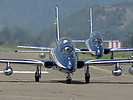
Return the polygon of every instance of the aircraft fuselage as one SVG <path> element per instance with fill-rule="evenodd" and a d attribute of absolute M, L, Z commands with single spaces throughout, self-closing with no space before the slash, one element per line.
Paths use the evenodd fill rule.
<path fill-rule="evenodd" d="M 56 48 L 50 51 L 52 52 L 50 53 L 52 58 L 56 64 L 57 66 L 55 68 L 62 72 L 69 73 L 71 73 L 75 71 L 77 66 L 76 65 L 77 61 L 75 53 L 74 45 L 70 39 L 65 37 L 66 38 L 61 38 L 57 43 L 57 48 Z"/>
<path fill-rule="evenodd" d="M 91 54 L 91 55 L 96 57 L 97 58 L 101 58 L 103 55 L 103 40 L 101 34 L 97 32 L 93 32 L 92 34 L 91 32 L 90 39 L 86 40 L 86 45 L 89 51 L 94 51 L 96 52 Z"/>

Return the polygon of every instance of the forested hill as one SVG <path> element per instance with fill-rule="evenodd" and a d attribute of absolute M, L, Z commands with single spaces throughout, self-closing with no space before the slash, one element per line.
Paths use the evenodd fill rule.
<path fill-rule="evenodd" d="M 15 44 L 22 45 L 31 45 L 44 46 L 53 44 L 55 40 L 55 25 L 51 24 L 55 21 L 55 3 L 59 4 L 59 9 L 61 36 L 65 36 L 69 37 L 73 39 L 85 39 L 89 38 L 89 33 L 90 31 L 88 19 L 89 19 L 89 8 L 91 7 L 93 10 L 93 31 L 97 31 L 103 34 L 104 39 L 110 39 L 123 40 L 124 46 L 131 46 L 131 39 L 133 32 L 132 23 L 133 25 L 133 2 L 127 2 L 110 5 L 112 2 L 113 4 L 115 0 L 109 0 L 108 5 L 107 2 L 100 2 L 101 0 L 93 0 L 94 2 L 91 2 L 92 0 L 79 0 L 82 1 L 76 0 L 66 0 L 69 1 L 63 0 L 57 0 L 59 1 L 51 0 L 39 0 L 39 2 L 36 1 L 38 0 L 0 0 L 0 44 L 3 45 L 17 45 Z M 93 3 L 90 6 L 88 2 L 89 2 Z M 70 1 L 74 1 L 72 2 L 70 4 Z M 103 1 L 108 1 L 106 0 L 102 0 Z M 123 1 L 121 0 L 117 0 L 118 1 Z M 23 9 L 20 8 L 23 6 Z M 47 27 L 48 28 L 43 28 L 43 27 Z M 15 4 L 15 6 L 12 5 Z M 21 1 L 19 2 L 16 1 Z M 11 11 L 9 10 L 12 9 Z"/>
<path fill-rule="evenodd" d="M 125 2 L 115 5 L 97 5 L 92 7 L 93 11 L 93 31 L 97 31 L 101 33 L 105 39 L 122 40 L 125 46 L 131 47 L 131 40 L 133 32 L 133 2 L 127 3 L 129 2 Z M 90 6 L 88 6 L 74 13 L 65 19 L 60 21 L 61 35 L 62 36 L 66 36 L 75 39 L 85 39 L 89 38 L 90 30 L 88 19 L 89 19 L 89 10 Z M 54 36 L 53 35 L 54 31 L 54 27 L 53 26 L 53 30 L 52 27 L 44 33 L 49 33 L 49 38 Z M 42 35 L 43 37 L 43 34 Z"/>

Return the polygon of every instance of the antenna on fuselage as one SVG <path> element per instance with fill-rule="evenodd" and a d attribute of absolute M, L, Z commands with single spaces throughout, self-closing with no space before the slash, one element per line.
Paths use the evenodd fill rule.
<path fill-rule="evenodd" d="M 59 23 L 59 12 L 57 4 L 55 8 L 56 14 L 55 13 L 56 17 L 56 23 L 55 21 L 56 27 L 56 41 L 58 42 L 60 38 Z"/>
<path fill-rule="evenodd" d="M 93 31 L 93 27 L 92 18 L 92 9 L 90 7 L 90 19 L 88 20 L 90 23 L 90 29 L 91 27 L 90 33 L 94 32 Z"/>

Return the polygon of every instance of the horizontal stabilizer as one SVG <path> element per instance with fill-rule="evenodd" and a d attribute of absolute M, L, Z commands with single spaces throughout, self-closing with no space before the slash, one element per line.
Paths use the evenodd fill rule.
<path fill-rule="evenodd" d="M 75 51 L 75 53 L 97 53 L 94 51 Z"/>
<path fill-rule="evenodd" d="M 45 50 L 43 49 L 50 50 L 54 48 L 46 47 L 42 47 L 30 46 L 16 46 L 19 48 L 32 49 L 38 49 Z"/>
<path fill-rule="evenodd" d="M 113 48 L 109 51 L 114 52 L 124 52 L 129 51 L 133 51 L 133 48 Z"/>
<path fill-rule="evenodd" d="M 50 53 L 50 51 L 25 51 L 19 50 L 15 50 L 15 52 L 20 53 Z"/>
<path fill-rule="evenodd" d="M 85 43 L 87 41 L 85 40 L 72 40 L 72 42 L 77 43 Z"/>
<path fill-rule="evenodd" d="M 118 40 L 103 40 L 104 43 L 109 42 L 115 41 L 116 42 L 121 42 Z"/>

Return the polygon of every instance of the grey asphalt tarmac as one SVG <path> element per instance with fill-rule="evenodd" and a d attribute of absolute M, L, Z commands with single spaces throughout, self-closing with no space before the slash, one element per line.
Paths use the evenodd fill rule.
<path fill-rule="evenodd" d="M 10 76 L 5 76 L 4 74 L 0 74 L 0 100 L 133 100 L 133 76 L 128 73 L 128 70 L 131 66 L 131 64 L 122 64 L 121 67 L 123 70 L 123 74 L 120 76 L 116 77 L 111 74 L 111 72 L 114 66 L 90 66 L 91 81 L 90 84 L 85 84 L 84 75 L 84 69 L 77 69 L 77 70 L 72 77 L 72 84 L 67 84 L 65 83 L 65 79 L 67 75 L 65 74 L 52 69 L 47 69 L 46 71 L 50 72 L 47 74 L 42 74 L 42 78 L 41 78 L 39 83 L 34 82 L 34 74 L 14 74 Z M 4 52 L 0 52 L 0 58 L 8 58 L 29 59 L 39 59 L 38 54 L 19 54 L 7 52 L 3 53 Z M 16 71 L 20 70 L 21 71 L 35 71 L 36 67 L 36 66 L 32 65 L 12 64 L 11 63 L 12 68 Z M 6 65 L 5 63 L 4 63 L 0 63 L 0 71 L 5 69 Z M 43 71 L 46 68 L 42 68 Z"/>

